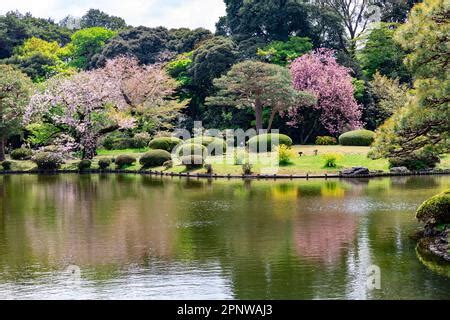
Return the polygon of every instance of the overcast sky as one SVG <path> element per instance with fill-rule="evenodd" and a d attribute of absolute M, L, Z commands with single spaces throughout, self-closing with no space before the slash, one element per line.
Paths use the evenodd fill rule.
<path fill-rule="evenodd" d="M 178 27 L 187 27 L 191 28 L 204 27 L 214 31 L 216 23 L 219 17 L 225 14 L 225 6 L 222 0 L 0 0 L 0 15 L 12 10 L 18 10 L 23 13 L 30 12 L 35 16 L 40 17 L 50 17 L 57 21 L 70 14 L 74 16 L 81 17 L 88 9 L 93 8 L 99 9 L 106 12 L 111 15 L 119 16 L 125 19 L 128 24 L 135 26 L 143 25 L 151 27 L 160 26 L 165 26 L 169 28 Z"/>

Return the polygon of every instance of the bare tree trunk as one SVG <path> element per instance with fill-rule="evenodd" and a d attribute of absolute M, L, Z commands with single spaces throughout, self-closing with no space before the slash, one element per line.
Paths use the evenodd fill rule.
<path fill-rule="evenodd" d="M 4 135 L 0 136 L 0 161 L 4 161 L 5 159 L 5 145 L 6 139 Z"/>
<path fill-rule="evenodd" d="M 276 111 L 272 111 L 270 117 L 268 126 L 267 130 L 269 131 L 271 130 L 275 115 L 276 115 Z"/>
<path fill-rule="evenodd" d="M 263 122 L 262 107 L 261 102 L 259 97 L 258 96 L 255 100 L 255 111 L 256 123 L 256 127 L 257 131 L 262 130 L 263 128 Z"/>

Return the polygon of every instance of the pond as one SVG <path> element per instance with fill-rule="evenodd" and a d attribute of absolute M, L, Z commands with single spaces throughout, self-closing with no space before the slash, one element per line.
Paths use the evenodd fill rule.
<path fill-rule="evenodd" d="M 333 299 L 450 299 L 450 280 L 427 269 L 416 256 L 415 243 L 409 236 L 420 227 L 415 218 L 415 210 L 424 200 L 450 186 L 450 176 L 405 177 L 364 180 L 305 180 L 293 181 L 191 180 L 134 175 L 19 175 L 15 176 L 0 176 L 0 299 L 9 299 Z M 377 289 L 367 287 L 367 268 L 373 265 L 380 267 L 381 287 Z"/>

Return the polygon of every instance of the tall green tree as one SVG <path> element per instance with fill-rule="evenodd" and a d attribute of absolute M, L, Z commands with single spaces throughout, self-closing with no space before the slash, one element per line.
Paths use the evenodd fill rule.
<path fill-rule="evenodd" d="M 26 75 L 14 67 L 9 65 L 0 65 L 0 161 L 5 160 L 5 146 L 7 139 L 10 135 L 18 133 L 22 127 L 22 118 L 32 90 L 32 82 Z"/>
<path fill-rule="evenodd" d="M 402 25 L 395 34 L 395 38 L 402 46 L 406 50 L 410 52 L 407 56 L 406 61 L 414 76 L 414 88 L 410 101 L 381 127 L 375 143 L 374 156 L 384 156 L 394 159 L 418 158 L 428 154 L 437 154 L 449 151 L 450 115 L 450 87 L 449 56 L 448 52 L 450 28 L 450 0 L 426 0 L 422 3 L 416 4 L 413 8 L 406 24 Z"/>
<path fill-rule="evenodd" d="M 74 33 L 71 38 L 71 42 L 69 45 L 72 60 L 71 61 L 71 65 L 83 70 L 88 69 L 92 67 L 91 62 L 93 56 L 100 53 L 108 40 L 115 36 L 117 32 L 101 27 L 91 27 L 84 29 L 80 30 Z"/>
<path fill-rule="evenodd" d="M 264 126 L 263 121 L 263 113 L 264 109 L 269 109 L 270 117 L 268 122 L 267 129 L 270 130 L 275 116 L 291 107 L 310 105 L 315 104 L 315 98 L 311 95 L 304 92 L 299 92 L 293 88 L 290 73 L 287 68 L 271 64 L 249 60 L 234 65 L 228 73 L 220 78 L 214 80 L 214 84 L 218 91 L 216 95 L 207 99 L 207 104 L 211 106 L 234 106 L 238 108 L 251 108 L 254 110 L 257 130 L 262 130 Z"/>
<path fill-rule="evenodd" d="M 308 52 L 312 50 L 313 46 L 309 38 L 295 37 L 290 37 L 288 41 L 284 42 L 280 41 L 273 41 L 263 48 L 258 49 L 257 54 L 264 60 L 268 62 L 280 65 L 285 66 L 294 60 L 301 55 Z"/>
<path fill-rule="evenodd" d="M 106 13 L 97 9 L 91 9 L 80 19 L 80 27 L 83 28 L 102 27 L 111 30 L 117 30 L 126 29 L 127 25 L 124 19 L 119 17 L 109 15 Z"/>
<path fill-rule="evenodd" d="M 368 79 L 372 79 L 377 70 L 381 74 L 393 78 L 398 78 L 402 82 L 408 82 L 411 78 L 410 74 L 403 62 L 406 56 L 406 52 L 393 38 L 395 32 L 398 27 L 398 24 L 388 23 L 381 23 L 369 31 L 365 38 L 364 47 L 357 53 L 357 58 L 360 63 L 363 70 Z"/>

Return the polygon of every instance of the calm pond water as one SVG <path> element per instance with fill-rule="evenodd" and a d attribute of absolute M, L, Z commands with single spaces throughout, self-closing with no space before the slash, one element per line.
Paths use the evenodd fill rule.
<path fill-rule="evenodd" d="M 450 280 L 430 271 L 417 259 L 414 242 L 408 238 L 418 226 L 413 213 L 423 200 L 450 186 L 450 177 L 406 177 L 369 180 L 231 181 L 184 180 L 134 175 L 68 175 L 40 176 L 0 176 L 0 299 L 6 299 L 220 299 L 233 298 L 242 299 L 450 299 Z M 381 290 L 370 290 L 366 285 L 366 270 L 369 265 L 378 265 L 381 271 Z"/>

